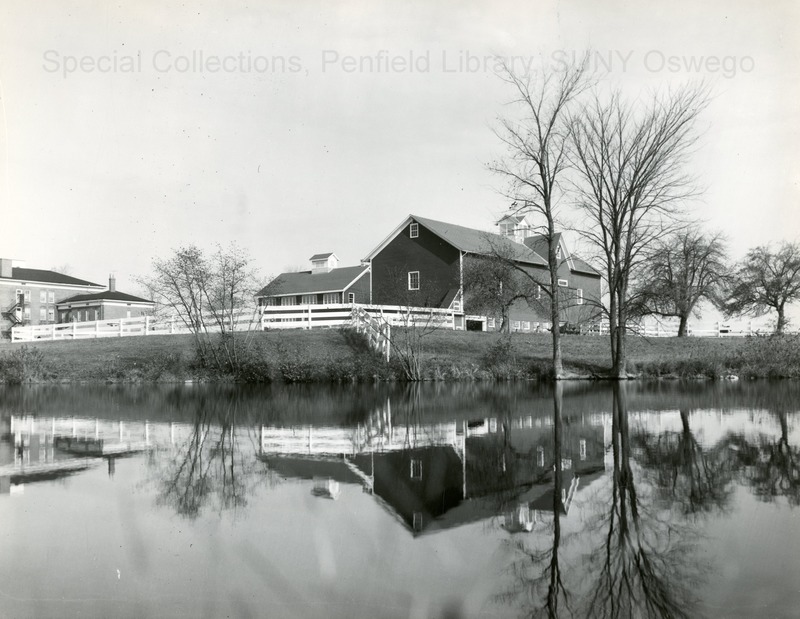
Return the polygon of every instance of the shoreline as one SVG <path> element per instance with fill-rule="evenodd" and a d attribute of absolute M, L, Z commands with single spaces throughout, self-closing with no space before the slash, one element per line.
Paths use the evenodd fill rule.
<path fill-rule="evenodd" d="M 236 374 L 200 367 L 196 359 L 193 335 L 169 335 L 18 344 L 0 343 L 0 384 L 42 383 L 49 384 L 185 383 L 358 383 L 409 382 L 396 355 L 388 364 L 351 332 L 336 330 L 259 332 L 252 335 L 251 346 L 242 353 Z M 735 338 L 657 338 L 629 337 L 628 380 L 743 380 L 763 378 L 800 379 L 800 334 L 779 336 Z M 424 337 L 418 356 L 421 382 L 482 381 L 553 381 L 549 334 L 502 334 L 443 330 Z M 604 375 L 609 371 L 608 339 L 600 336 L 563 335 L 562 346 L 565 374 L 560 381 L 608 381 L 620 379 Z"/>

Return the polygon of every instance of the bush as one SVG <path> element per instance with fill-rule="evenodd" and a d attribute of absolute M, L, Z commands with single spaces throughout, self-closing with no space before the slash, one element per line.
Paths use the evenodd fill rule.
<path fill-rule="evenodd" d="M 45 356 L 40 350 L 23 346 L 0 358 L 0 380 L 12 384 L 19 384 L 29 382 L 36 382 L 50 378 L 53 374 L 51 366 Z"/>

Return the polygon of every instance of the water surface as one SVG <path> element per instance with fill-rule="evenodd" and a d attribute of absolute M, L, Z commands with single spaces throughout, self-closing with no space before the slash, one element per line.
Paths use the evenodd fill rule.
<path fill-rule="evenodd" d="M 9 617 L 501 617 L 540 616 L 790 617 L 800 608 L 798 421 L 799 386 L 791 382 L 683 383 L 573 384 L 558 386 L 473 384 L 358 387 L 96 386 L 5 388 L 0 397 L 0 613 Z"/>

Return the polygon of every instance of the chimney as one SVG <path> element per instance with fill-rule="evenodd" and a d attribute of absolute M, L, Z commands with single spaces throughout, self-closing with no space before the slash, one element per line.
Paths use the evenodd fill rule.
<path fill-rule="evenodd" d="M 7 278 L 12 278 L 12 260 L 3 258 L 4 259 L 0 259 L 0 277 Z"/>
<path fill-rule="evenodd" d="M 108 288 L 109 292 L 115 292 L 116 290 L 116 281 L 115 276 L 113 273 L 109 275 L 109 281 Z"/>

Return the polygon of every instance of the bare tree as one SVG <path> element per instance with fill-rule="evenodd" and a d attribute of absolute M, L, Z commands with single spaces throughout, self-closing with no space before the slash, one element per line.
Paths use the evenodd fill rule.
<path fill-rule="evenodd" d="M 249 344 L 249 337 L 240 343 L 233 333 L 243 330 L 250 334 L 256 311 L 252 298 L 258 286 L 248 253 L 234 243 L 226 248 L 218 245 L 214 253 L 208 255 L 195 245 L 179 248 L 167 259 L 154 259 L 152 263 L 153 275 L 139 279 L 138 283 L 147 289 L 155 300 L 172 311 L 194 335 L 198 354 L 203 364 L 210 364 L 218 369 L 235 372 L 239 365 L 241 347 Z M 210 338 L 211 334 L 219 334 L 219 345 Z M 246 329 L 242 323 L 247 320 Z"/>
<path fill-rule="evenodd" d="M 722 306 L 727 314 L 739 314 L 764 315 L 773 309 L 777 314 L 775 333 L 783 334 L 788 322 L 785 313 L 786 306 L 800 299 L 800 243 L 783 242 L 775 252 L 768 246 L 761 246 L 750 250 L 735 271 L 727 297 Z"/>
<path fill-rule="evenodd" d="M 571 159 L 577 171 L 576 189 L 578 206 L 586 221 L 582 234 L 597 250 L 605 271 L 609 292 L 607 312 L 609 316 L 613 377 L 626 378 L 626 330 L 634 300 L 629 293 L 637 272 L 657 240 L 675 229 L 682 202 L 696 193 L 693 181 L 684 171 L 688 156 L 696 142 L 694 127 L 697 118 L 708 102 L 707 89 L 700 84 L 657 95 L 642 109 L 627 101 L 617 92 L 604 100 L 598 95 L 573 118 Z"/>
<path fill-rule="evenodd" d="M 660 242 L 649 258 L 642 280 L 640 295 L 647 312 L 662 316 L 679 318 L 678 338 L 686 336 L 688 320 L 692 315 L 696 315 L 700 300 L 708 300 L 716 303 L 723 288 L 728 269 L 726 263 L 726 249 L 724 239 L 720 233 L 710 235 L 694 230 L 683 230 Z"/>
<path fill-rule="evenodd" d="M 500 128 L 496 133 L 507 149 L 507 157 L 490 165 L 491 170 L 504 176 L 509 182 L 509 188 L 506 195 L 514 201 L 514 214 L 529 213 L 536 215 L 541 222 L 540 230 L 548 244 L 547 260 L 550 276 L 549 283 L 542 288 L 550 298 L 550 313 L 552 326 L 553 366 L 555 379 L 562 378 L 563 370 L 559 328 L 560 313 L 557 272 L 560 260 L 557 256 L 557 240 L 559 181 L 568 165 L 569 107 L 589 86 L 582 62 L 566 69 L 561 75 L 547 74 L 542 76 L 518 75 L 507 65 L 502 73 L 504 80 L 517 92 L 513 101 L 523 112 L 519 120 L 502 119 Z"/>

